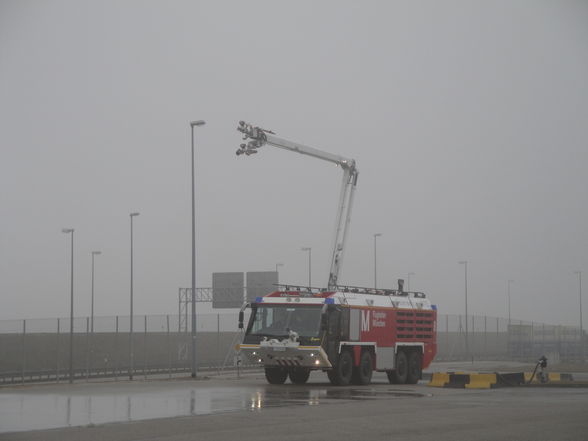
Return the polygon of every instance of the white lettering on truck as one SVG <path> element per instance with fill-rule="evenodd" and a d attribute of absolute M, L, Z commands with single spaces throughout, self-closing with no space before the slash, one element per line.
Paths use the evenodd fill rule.
<path fill-rule="evenodd" d="M 370 311 L 368 310 L 362 310 L 361 313 L 361 328 L 362 332 L 369 332 L 370 330 Z"/>

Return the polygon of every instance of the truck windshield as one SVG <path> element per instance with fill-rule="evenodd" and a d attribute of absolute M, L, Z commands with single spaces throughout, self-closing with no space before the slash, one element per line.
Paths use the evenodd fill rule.
<path fill-rule="evenodd" d="M 320 331 L 321 305 L 258 305 L 253 311 L 248 328 L 247 333 L 251 335 L 272 336 L 277 337 L 288 336 L 290 330 L 296 332 L 301 337 L 318 337 Z"/>

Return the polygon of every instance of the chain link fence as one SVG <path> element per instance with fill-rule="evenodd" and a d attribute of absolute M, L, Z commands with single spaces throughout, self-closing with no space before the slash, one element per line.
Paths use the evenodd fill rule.
<path fill-rule="evenodd" d="M 535 361 L 542 355 L 547 355 L 550 360 L 555 363 L 560 361 L 573 362 L 580 362 L 588 351 L 586 347 L 586 333 L 581 333 L 579 327 L 556 325 L 486 316 L 468 316 L 467 325 L 464 315 L 447 315 L 439 314 L 437 326 L 438 350 L 436 360 L 441 361 L 477 359 L 482 360 Z"/>
<path fill-rule="evenodd" d="M 178 315 L 134 316 L 132 334 L 129 316 L 95 317 L 93 324 L 90 318 L 75 318 L 71 335 L 69 319 L 0 320 L 0 384 L 19 383 L 35 381 L 53 381 L 86 380 L 104 377 L 123 379 L 153 375 L 169 376 L 191 372 L 191 323 L 182 324 Z M 544 353 L 552 362 L 584 360 L 587 339 L 577 327 L 552 325 L 482 316 L 468 316 L 467 324 L 464 316 L 439 314 L 437 324 L 437 361 L 462 360 L 509 360 L 534 361 Z M 198 373 L 212 374 L 239 367 L 235 346 L 241 339 L 236 313 L 197 314 L 196 362 Z"/>

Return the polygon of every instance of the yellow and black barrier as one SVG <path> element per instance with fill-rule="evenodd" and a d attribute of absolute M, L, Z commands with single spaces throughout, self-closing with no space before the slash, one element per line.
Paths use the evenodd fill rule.
<path fill-rule="evenodd" d="M 455 388 L 480 389 L 488 389 L 500 387 L 513 387 L 528 384 L 531 379 L 531 373 L 465 373 L 461 372 L 457 373 L 449 372 L 444 373 L 433 373 L 428 386 L 434 387 Z M 549 373 L 547 379 L 547 383 L 571 382 L 573 379 L 571 374 Z M 532 384 L 540 384 L 540 379 L 534 378 Z"/>
<path fill-rule="evenodd" d="M 430 381 L 427 386 L 436 387 L 444 387 L 449 381 L 450 374 L 448 373 L 433 373 Z"/>

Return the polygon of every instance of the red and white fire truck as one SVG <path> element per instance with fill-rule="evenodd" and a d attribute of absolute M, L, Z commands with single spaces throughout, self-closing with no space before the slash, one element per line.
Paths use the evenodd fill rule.
<path fill-rule="evenodd" d="M 251 361 L 264 366 L 267 380 L 273 384 L 283 384 L 289 376 L 292 383 L 306 383 L 311 370 L 324 370 L 333 384 L 346 385 L 350 383 L 369 384 L 373 371 L 385 371 L 391 383 L 416 383 L 421 376 L 422 370 L 430 364 L 436 353 L 436 309 L 421 292 L 405 292 L 401 280 L 397 290 L 388 290 L 339 286 L 338 281 L 358 176 L 356 161 L 277 137 L 274 132 L 239 121 L 238 129 L 247 143 L 242 144 L 236 154 L 249 156 L 257 153 L 262 146 L 267 145 L 327 161 L 341 167 L 344 172 L 337 213 L 327 289 L 301 288 L 287 287 L 245 304 L 239 315 L 239 327 L 243 329 L 244 309 L 249 306 L 252 311 L 240 349 Z"/>
<path fill-rule="evenodd" d="M 283 384 L 289 376 L 292 383 L 301 384 L 306 382 L 312 370 L 321 370 L 326 372 L 331 383 L 338 385 L 370 383 L 373 371 L 385 371 L 391 383 L 414 384 L 422 377 L 422 370 L 430 364 L 436 353 L 436 309 L 422 293 L 397 290 L 383 290 L 343 287 L 335 291 L 325 291 L 286 288 L 258 298 L 250 304 L 251 314 L 240 349 L 251 362 L 263 365 L 268 382 L 272 384 Z"/>

